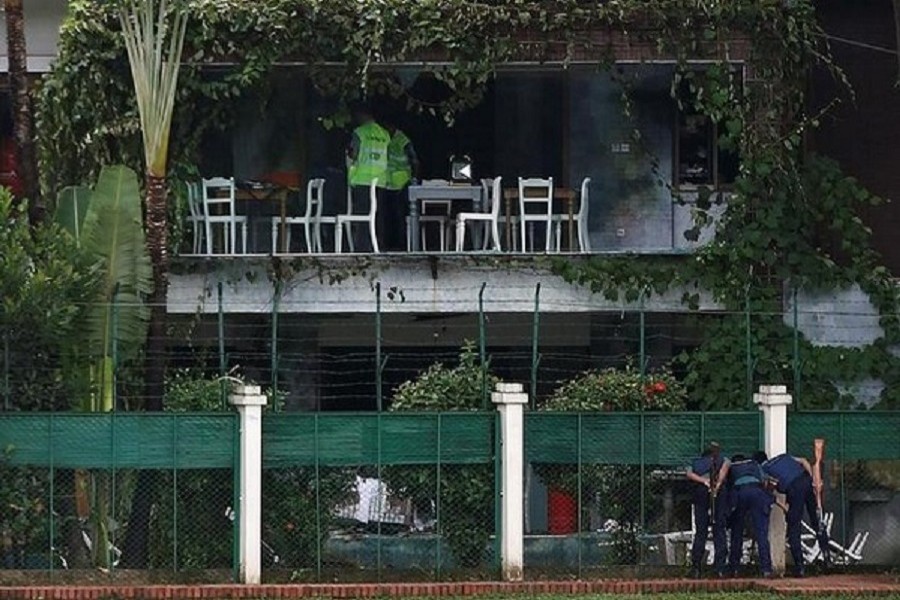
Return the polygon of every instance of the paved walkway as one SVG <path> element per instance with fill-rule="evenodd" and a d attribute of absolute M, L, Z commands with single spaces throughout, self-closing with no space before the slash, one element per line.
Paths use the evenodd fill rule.
<path fill-rule="evenodd" d="M 237 585 L 188 585 L 30 586 L 0 587 L 0 600 L 106 600 L 114 598 L 150 600 L 235 599 L 362 598 L 385 597 L 441 597 L 527 595 L 630 594 L 680 592 L 749 591 L 766 592 L 787 596 L 840 594 L 845 595 L 878 595 L 900 598 L 900 577 L 884 575 L 830 575 L 803 579 L 760 580 L 756 579 L 706 580 L 669 579 L 653 580 L 609 580 L 506 583 L 488 582 L 463 582 L 420 584 L 411 583 L 393 584 L 316 584 L 243 586 Z"/>
<path fill-rule="evenodd" d="M 900 597 L 900 576 L 858 575 L 828 575 L 801 579 L 792 579 L 762 580 L 759 584 L 759 589 L 769 589 L 776 592 L 788 595 L 803 595 L 807 594 L 818 595 L 830 594 L 891 595 Z"/>

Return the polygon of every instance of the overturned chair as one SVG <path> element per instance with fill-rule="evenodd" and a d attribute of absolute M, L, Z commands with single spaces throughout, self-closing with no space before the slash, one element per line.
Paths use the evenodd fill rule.
<path fill-rule="evenodd" d="M 855 533 L 851 542 L 846 548 L 842 546 L 831 537 L 831 531 L 834 520 L 834 512 L 824 513 L 822 520 L 829 539 L 829 550 L 832 562 L 836 564 L 847 565 L 863 561 L 862 551 L 869 537 L 869 531 Z M 807 563 L 812 563 L 818 561 L 824 561 L 824 557 L 812 527 L 803 520 L 802 526 L 804 530 L 801 536 L 801 542 L 803 546 L 804 557 Z"/>

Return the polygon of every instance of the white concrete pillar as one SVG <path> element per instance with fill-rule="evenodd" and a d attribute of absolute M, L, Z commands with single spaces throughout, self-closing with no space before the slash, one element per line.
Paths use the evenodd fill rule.
<path fill-rule="evenodd" d="M 267 404 L 267 397 L 262 394 L 259 386 L 238 385 L 230 397 L 230 403 L 238 409 L 240 423 L 240 463 L 238 524 L 239 530 L 239 549 L 238 553 L 240 582 L 247 584 L 259 584 L 261 577 L 261 543 L 262 465 L 262 408 Z"/>
<path fill-rule="evenodd" d="M 769 458 L 787 452 L 787 410 L 792 401 L 792 396 L 788 394 L 786 386 L 770 386 L 762 385 L 754 396 L 754 402 L 763 413 L 764 443 L 764 449 Z M 776 573 L 782 573 L 785 569 L 786 522 L 784 512 L 779 508 L 773 507 L 770 517 L 769 536 L 773 567 Z M 784 507 L 785 499 L 783 494 L 776 493 L 776 499 Z"/>
<path fill-rule="evenodd" d="M 528 395 L 524 393 L 522 384 L 498 383 L 492 395 L 492 402 L 496 405 L 500 415 L 501 469 L 500 551 L 502 576 L 505 581 L 519 581 L 523 580 L 524 545 L 524 408 L 528 401 Z"/>

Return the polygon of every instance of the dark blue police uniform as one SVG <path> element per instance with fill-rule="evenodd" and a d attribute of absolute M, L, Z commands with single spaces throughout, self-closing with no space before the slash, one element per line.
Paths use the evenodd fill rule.
<path fill-rule="evenodd" d="M 826 557 L 828 552 L 828 538 L 821 526 L 818 516 L 812 477 L 795 458 L 787 454 L 782 454 L 765 461 L 762 465 L 764 473 L 777 482 L 776 490 L 786 495 L 788 506 L 786 518 L 787 536 L 796 574 L 803 574 L 804 561 L 801 540 L 802 521 L 804 509 L 808 513 L 811 525 L 816 532 L 820 548 Z"/>
<path fill-rule="evenodd" d="M 773 570 L 768 535 L 770 510 L 774 499 L 763 487 L 764 475 L 760 465 L 751 459 L 733 462 L 728 475 L 733 486 L 736 503 L 733 519 L 731 546 L 729 561 L 729 568 L 733 573 L 737 573 L 741 561 L 743 541 L 743 527 L 746 515 L 750 515 L 759 553 L 760 568 L 764 576 L 770 576 Z"/>
<path fill-rule="evenodd" d="M 694 570 L 698 575 L 703 561 L 708 533 L 712 524 L 712 529 L 714 549 L 714 566 L 717 573 L 721 574 L 725 573 L 726 557 L 726 520 L 728 513 L 728 499 L 726 494 L 718 494 L 715 503 L 715 514 L 711 524 L 710 514 L 711 494 L 710 489 L 700 483 L 693 483 L 692 500 L 695 522 L 695 533 L 691 553 L 691 562 Z M 705 456 L 692 460 L 691 471 L 699 476 L 714 479 L 711 474 L 719 474 L 724 463 L 722 457 Z"/>

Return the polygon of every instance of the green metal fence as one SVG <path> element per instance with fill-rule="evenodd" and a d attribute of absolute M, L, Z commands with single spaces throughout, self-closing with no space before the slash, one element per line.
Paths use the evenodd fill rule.
<path fill-rule="evenodd" d="M 233 479 L 238 435 L 236 418 L 233 414 L 69 413 L 0 414 L 0 446 L 3 475 L 0 479 L 4 516 L 2 531 L 4 568 L 23 569 L 65 579 L 78 570 L 97 568 L 111 577 L 135 568 L 150 572 L 219 571 L 219 577 L 229 577 L 233 567 L 234 534 L 227 510 L 236 505 Z"/>
<path fill-rule="evenodd" d="M 762 445 L 762 422 L 760 413 L 532 413 L 526 416 L 526 456 L 532 476 L 529 486 L 529 521 L 525 526 L 529 535 L 526 568 L 551 576 L 562 575 L 588 576 L 632 566 L 648 573 L 650 568 L 670 566 L 680 570 L 684 560 L 674 561 L 667 537 L 691 529 L 689 486 L 684 475 L 686 467 L 710 441 L 718 441 L 726 451 L 750 453 Z"/>
<path fill-rule="evenodd" d="M 264 578 L 269 581 L 361 581 L 477 579 L 497 577 L 498 447 L 495 412 L 451 413 L 267 413 L 263 421 L 263 536 Z M 30 581 L 179 580 L 225 581 L 234 577 L 237 418 L 231 414 L 90 414 L 0 414 L 0 501 L 2 505 L 0 582 Z M 531 577 L 587 577 L 635 570 L 643 574 L 682 571 L 691 530 L 689 491 L 683 470 L 711 439 L 720 442 L 726 454 L 749 453 L 763 445 L 759 412 L 723 413 L 567 413 L 531 412 L 526 415 L 526 576 Z M 867 534 L 855 564 L 897 565 L 900 543 L 892 532 L 900 517 L 900 412 L 826 412 L 789 415 L 789 451 L 810 457 L 813 438 L 826 438 L 825 509 L 834 516 L 831 538 L 846 549 Z M 98 542 L 107 536 L 106 553 Z"/>
<path fill-rule="evenodd" d="M 263 522 L 264 536 L 271 547 L 268 577 L 334 581 L 338 579 L 434 579 L 458 577 L 492 577 L 497 571 L 496 536 L 495 413 L 392 414 L 388 413 L 271 415 L 263 421 Z"/>

